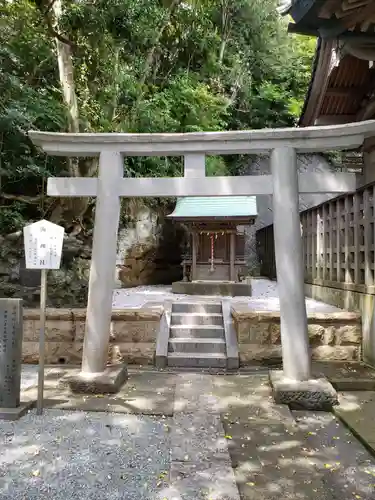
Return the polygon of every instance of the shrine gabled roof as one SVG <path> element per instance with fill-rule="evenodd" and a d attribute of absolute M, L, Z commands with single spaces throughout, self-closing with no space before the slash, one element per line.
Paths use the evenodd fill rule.
<path fill-rule="evenodd" d="M 375 5 L 374 0 L 280 0 L 279 12 L 283 15 L 290 15 L 295 24 L 289 25 L 289 31 L 296 33 L 315 36 L 320 36 L 324 38 L 348 37 L 352 39 L 365 36 L 375 38 L 374 28 L 375 24 Z"/>
<path fill-rule="evenodd" d="M 212 218 L 251 218 L 257 215 L 256 196 L 226 196 L 216 197 L 212 197 L 190 197 L 178 198 L 175 209 L 168 217 L 181 219 Z"/>
<path fill-rule="evenodd" d="M 319 39 L 314 61 L 311 79 L 298 125 L 302 127 L 310 126 L 319 124 L 324 125 L 343 123 L 349 123 L 367 119 L 372 116 L 361 116 L 361 111 L 365 111 L 367 102 L 374 92 L 375 84 L 375 69 L 370 66 L 368 61 L 357 58 L 349 54 L 344 55 L 337 64 L 333 64 L 335 57 L 335 45 L 329 41 Z"/>

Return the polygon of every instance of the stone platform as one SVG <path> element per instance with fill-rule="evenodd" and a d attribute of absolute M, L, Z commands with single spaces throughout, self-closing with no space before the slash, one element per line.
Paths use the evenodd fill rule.
<path fill-rule="evenodd" d="M 230 297 L 239 296 L 252 296 L 252 288 L 250 283 L 243 282 L 217 281 L 198 281 L 188 282 L 180 281 L 172 283 L 172 292 L 175 294 L 196 295 L 203 296 L 232 296 Z"/>

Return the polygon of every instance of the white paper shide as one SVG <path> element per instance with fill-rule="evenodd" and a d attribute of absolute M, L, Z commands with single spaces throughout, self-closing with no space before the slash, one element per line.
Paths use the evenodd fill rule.
<path fill-rule="evenodd" d="M 59 269 L 61 260 L 64 235 L 64 228 L 45 220 L 42 220 L 24 227 L 23 231 L 24 235 L 25 262 L 27 269 Z"/>

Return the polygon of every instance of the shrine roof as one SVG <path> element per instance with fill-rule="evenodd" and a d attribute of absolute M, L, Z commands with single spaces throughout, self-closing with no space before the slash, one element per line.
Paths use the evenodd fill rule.
<path fill-rule="evenodd" d="M 188 197 L 178 198 L 175 209 L 168 217 L 181 219 L 206 218 L 252 218 L 257 216 L 256 196 L 213 196 L 211 197 Z"/>
<path fill-rule="evenodd" d="M 372 63 L 375 51 L 375 0 L 279 0 L 281 14 L 290 16 L 294 22 L 289 24 L 288 29 L 289 33 L 296 33 L 318 37 L 318 42 L 312 72 L 312 76 L 298 127 L 307 127 L 317 125 L 334 125 L 367 120 L 374 115 L 373 102 L 375 79 L 375 69 Z"/>
<path fill-rule="evenodd" d="M 375 39 L 375 5 L 373 0 L 279 0 L 280 6 L 278 10 L 283 15 L 288 15 L 293 19 L 294 23 L 289 25 L 288 32 L 320 37 L 324 39 L 331 39 L 338 38 L 348 40 L 355 40 L 359 41 Z"/>

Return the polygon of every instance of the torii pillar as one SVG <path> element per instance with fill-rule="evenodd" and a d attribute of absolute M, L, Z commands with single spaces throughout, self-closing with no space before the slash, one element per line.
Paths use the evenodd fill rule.
<path fill-rule="evenodd" d="M 33 131 L 29 134 L 34 143 L 50 154 L 66 156 L 99 156 L 99 178 L 53 178 L 48 180 L 48 195 L 53 196 L 96 196 L 97 200 L 82 369 L 81 373 L 70 381 L 72 389 L 87 392 L 116 392 L 127 377 L 126 367 L 122 366 L 111 369 L 106 367 L 110 330 L 118 227 L 120 212 L 120 197 L 243 196 L 273 194 L 275 246 L 280 306 L 283 370 L 270 373 L 275 400 L 297 407 L 320 409 L 336 404 L 337 394 L 326 379 L 312 379 L 304 291 L 303 261 L 298 202 L 298 193 L 341 193 L 355 190 L 355 175 L 342 173 L 297 173 L 296 152 L 320 152 L 333 150 L 358 148 L 366 138 L 375 136 L 375 121 L 326 127 L 207 133 L 171 134 L 67 134 L 37 132 Z M 205 177 L 205 155 L 264 153 L 271 153 L 271 175 L 231 177 Z M 171 178 L 123 178 L 123 156 L 185 156 L 185 177 Z"/>

